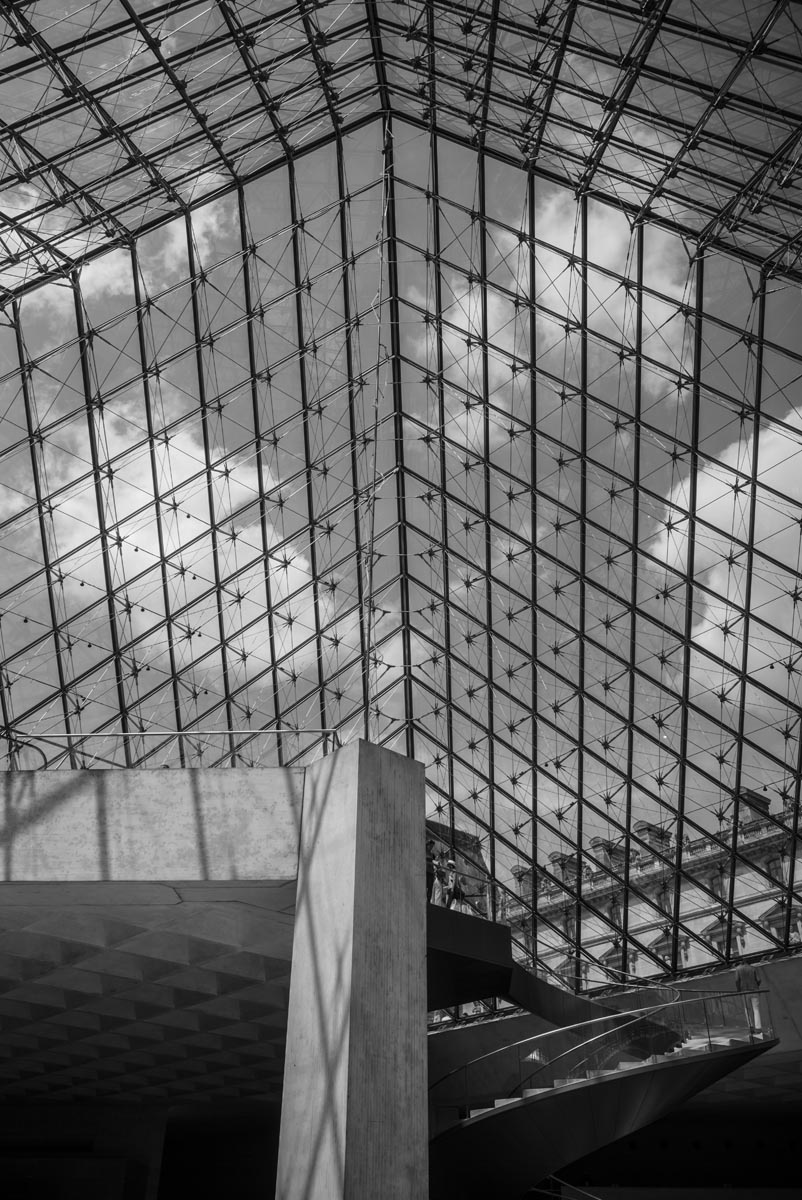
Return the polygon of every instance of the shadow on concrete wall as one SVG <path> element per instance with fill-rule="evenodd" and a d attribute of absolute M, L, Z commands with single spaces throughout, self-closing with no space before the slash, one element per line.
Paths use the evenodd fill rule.
<path fill-rule="evenodd" d="M 320 942 L 320 930 L 311 919 L 307 925 L 309 941 L 307 960 L 312 970 L 312 993 L 310 1010 L 317 1029 L 317 1044 L 319 1048 L 318 1071 L 322 1089 L 322 1119 L 312 1133 L 303 1160 L 294 1164 L 292 1194 L 296 1198 L 318 1197 L 322 1194 L 318 1176 L 322 1154 L 327 1143 L 332 1149 L 336 1176 L 343 1179 L 345 1171 L 345 1127 L 341 1119 L 341 1107 L 337 1102 L 337 1081 L 348 1047 L 348 1031 L 350 1020 L 350 1006 L 344 1007 L 339 1019 L 332 1023 L 332 1008 L 335 997 L 347 994 L 350 981 L 350 946 L 346 935 L 337 950 L 333 978 L 328 968 L 325 977 L 321 965 L 330 954 L 331 947 L 323 948 Z M 296 811 L 302 812 L 303 834 L 299 822 L 298 836 L 308 860 L 313 857 L 321 842 L 327 786 L 322 772 L 307 774 L 303 806 Z M 309 900 L 309 877 L 300 873 L 296 895 L 296 919 Z M 276 1200 L 281 1200 L 282 1192 L 276 1190 Z"/>
<path fill-rule="evenodd" d="M 181 771 L 109 770 L 2 772 L 2 811 L 0 815 L 0 865 L 5 882 L 226 880 L 289 881 L 297 877 L 299 828 L 304 774 L 300 768 L 246 769 L 186 769 Z"/>

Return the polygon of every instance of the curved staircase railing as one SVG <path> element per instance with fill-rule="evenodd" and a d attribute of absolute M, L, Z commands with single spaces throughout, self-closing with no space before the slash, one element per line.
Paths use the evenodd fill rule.
<path fill-rule="evenodd" d="M 612 1013 L 567 1027 L 553 1030 L 495 1049 L 451 1070 L 429 1087 L 431 1138 L 459 1122 L 512 1102 L 567 1085 L 642 1066 L 772 1040 L 773 1033 L 766 991 L 721 993 L 705 992 Z"/>

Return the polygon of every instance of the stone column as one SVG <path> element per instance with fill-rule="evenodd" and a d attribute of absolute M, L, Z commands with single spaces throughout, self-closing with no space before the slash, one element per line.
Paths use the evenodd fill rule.
<path fill-rule="evenodd" d="M 421 764 L 370 744 L 357 741 L 307 769 L 305 780 L 276 1197 L 280 1200 L 425 1200 L 428 1194 L 426 1030 L 426 940 L 424 778 Z"/>

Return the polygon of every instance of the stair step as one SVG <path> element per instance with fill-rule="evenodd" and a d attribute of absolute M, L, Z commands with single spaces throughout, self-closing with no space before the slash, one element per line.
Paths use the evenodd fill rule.
<path fill-rule="evenodd" d="M 614 1074 L 618 1072 L 676 1060 L 685 1056 L 714 1051 L 718 1049 L 745 1048 L 752 1043 L 742 1037 L 722 1037 L 707 1039 L 700 1037 L 689 1037 L 662 1052 L 653 1054 L 642 1060 L 618 1062 L 615 1066 L 601 1069 L 589 1069 L 580 1075 L 553 1079 L 552 1086 L 523 1088 L 521 1095 L 495 1099 L 492 1107 L 485 1107 L 470 1109 L 468 1117 L 472 1118 L 496 1111 L 504 1106 L 550 1092 L 555 1088 L 563 1088 Z M 762 1033 L 751 1034 L 751 1040 L 765 1037 Z"/>

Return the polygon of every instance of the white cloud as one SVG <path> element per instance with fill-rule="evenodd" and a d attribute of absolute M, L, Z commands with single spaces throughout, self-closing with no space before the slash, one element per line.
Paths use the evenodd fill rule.
<path fill-rule="evenodd" d="M 752 685 L 747 690 L 748 721 L 769 724 L 785 719 L 789 704 L 800 703 L 800 669 L 788 672 L 783 666 L 798 656 L 802 611 L 792 598 L 799 584 L 800 518 L 802 511 L 802 412 L 792 409 L 785 418 L 788 429 L 765 429 L 759 439 L 757 465 L 758 486 L 755 500 L 751 589 L 747 595 L 748 548 L 750 544 L 751 492 L 749 478 L 756 452 L 752 438 L 729 445 L 720 455 L 720 464 L 711 464 L 698 472 L 696 480 L 696 527 L 694 575 L 716 595 L 704 599 L 692 632 L 696 649 L 691 658 L 692 693 L 720 706 L 720 692 L 739 700 L 738 679 L 744 652 L 744 622 L 740 612 L 748 598 L 751 621 L 745 664 L 751 684 L 760 683 L 778 694 L 773 699 Z M 684 572 L 689 562 L 689 522 L 681 515 L 690 502 L 690 477 L 685 477 L 669 493 L 665 522 L 648 549 L 673 571 Z M 720 657 L 725 665 L 718 666 L 701 652 L 706 650 Z M 760 622 L 768 622 L 781 632 L 770 631 Z M 765 561 L 769 556 L 782 566 Z"/>
<path fill-rule="evenodd" d="M 482 285 L 457 272 L 445 273 L 442 342 L 446 435 L 468 450 L 483 453 L 484 407 L 484 365 L 481 341 L 485 312 L 489 334 L 487 390 L 491 403 L 503 413 L 515 410 L 513 360 L 524 366 L 533 358 L 536 365 L 573 381 L 572 347 L 563 327 L 566 320 L 578 321 L 581 315 L 581 235 L 576 201 L 562 189 L 557 189 L 538 205 L 535 225 L 537 237 L 556 249 L 538 245 L 535 252 L 535 280 L 531 280 L 530 246 L 517 235 L 495 230 L 490 235 L 490 277 L 518 296 L 532 296 L 538 307 L 535 324 L 535 347 L 529 347 L 529 313 L 489 286 L 484 297 Z M 670 234 L 652 228 L 648 232 L 647 286 L 667 297 L 667 301 L 645 292 L 642 300 L 644 351 L 658 365 L 643 372 L 644 393 L 663 396 L 672 386 L 676 398 L 676 374 L 683 371 L 687 353 L 685 319 L 679 309 L 689 277 L 689 261 L 681 242 Z M 598 203 L 590 206 L 588 221 L 588 255 L 591 265 L 589 289 L 589 327 L 627 349 L 635 345 L 636 294 L 592 268 L 594 264 L 630 278 L 634 277 L 635 236 L 622 213 Z M 437 364 L 437 327 L 422 322 L 412 337 L 415 356 L 434 370 Z M 491 419 L 491 449 L 500 445 L 508 434 L 503 416 Z M 589 341 L 590 375 L 593 380 L 596 358 L 603 373 L 608 360 L 591 337 Z M 615 401 L 615 395 L 605 396 L 602 374 L 594 383 L 604 399 Z M 419 292 L 410 298 L 423 307 L 427 299 Z M 617 387 L 618 372 L 612 374 L 610 386 Z"/>
<path fill-rule="evenodd" d="M 129 250 L 122 248 L 115 248 L 108 253 L 100 256 L 86 263 L 82 268 L 80 274 L 80 283 L 81 291 L 85 299 L 96 299 L 105 295 L 123 295 L 133 291 L 132 259 Z"/>
<path fill-rule="evenodd" d="M 567 318 L 577 322 L 581 317 L 581 253 L 582 245 L 578 205 L 560 188 L 538 206 L 535 221 L 536 236 L 556 250 L 538 246 L 535 252 L 534 300 L 541 308 L 556 313 L 555 319 L 539 314 L 536 324 L 539 354 L 552 343 L 563 345 L 562 321 Z M 633 345 L 636 316 L 636 296 L 615 281 L 593 272 L 594 264 L 632 279 L 635 275 L 635 235 L 620 211 L 597 203 L 589 207 L 587 236 L 590 271 L 588 303 L 589 327 L 625 346 Z M 682 302 L 689 275 L 689 261 L 680 241 L 668 233 L 651 227 L 647 239 L 646 287 L 676 302 L 676 306 L 644 291 L 642 303 L 644 352 L 668 372 L 680 371 L 686 356 L 684 319 L 675 307 Z M 502 256 L 515 266 L 512 270 L 513 286 L 530 293 L 529 252 L 514 235 L 503 234 L 496 239 Z M 649 372 L 643 376 L 647 389 L 663 386 Z M 589 351 L 592 358 L 595 349 L 591 339 Z"/>
<path fill-rule="evenodd" d="M 140 243 L 143 279 L 147 293 L 157 293 L 180 278 L 188 278 L 187 228 L 184 216 L 180 215 Z M 80 288 L 84 299 L 90 303 L 106 297 L 133 295 L 132 259 L 127 247 L 114 247 L 84 263 L 79 270 Z M 74 301 L 72 285 L 67 278 L 34 289 L 24 297 L 23 308 L 27 322 L 47 322 L 57 337 L 74 336 Z M 194 209 L 190 215 L 191 234 L 198 267 L 203 266 L 221 240 L 231 237 L 227 200 L 223 198 Z M 68 237 L 58 242 L 64 253 L 79 258 L 102 246 L 105 239 L 102 230 L 94 229 L 78 237 Z M 39 236 L 50 239 L 68 230 L 69 214 L 66 209 L 29 222 Z M 10 213 L 36 207 L 44 198 L 28 185 L 17 189 L 16 198 L 5 194 L 0 213 Z M 217 176 L 207 173 L 198 180 L 198 191 L 211 190 L 222 182 Z M 12 231 L 5 239 L 10 251 L 22 252 L 25 248 L 22 238 Z M 6 275 L 0 275 L 0 283 L 10 287 L 18 285 L 20 268 L 15 268 Z M 63 263 L 57 256 L 47 255 L 47 265 L 59 268 Z"/>
<path fill-rule="evenodd" d="M 222 457 L 213 474 L 220 566 L 225 576 L 245 567 L 225 587 L 223 600 L 225 624 L 231 638 L 232 654 L 253 657 L 266 666 L 270 657 L 267 635 L 266 579 L 270 588 L 273 607 L 280 612 L 275 624 L 278 653 L 293 653 L 292 669 L 301 670 L 318 655 L 316 646 L 302 647 L 315 630 L 310 557 L 293 540 L 272 553 L 265 571 L 258 509 L 259 481 L 253 460 Z M 178 623 L 179 663 L 185 665 L 219 639 L 216 595 L 200 598 L 214 586 L 214 564 L 208 531 L 209 513 L 203 447 L 195 431 L 181 431 L 155 443 L 157 490 L 162 497 L 162 531 L 172 607 L 191 606 Z M 153 505 L 154 489 L 148 448 L 124 455 L 131 429 L 122 422 L 105 422 L 104 455 L 116 460 L 113 479 L 102 478 L 107 523 L 118 520 L 110 541 L 109 566 L 117 593 L 118 610 L 126 597 L 130 601 L 129 638 L 144 638 L 135 652 L 140 661 L 156 662 L 167 652 L 165 631 L 153 629 L 163 611 L 159 540 Z M 76 612 L 106 592 L 93 481 L 89 480 L 63 494 L 54 504 L 52 557 L 58 557 L 64 576 L 61 595 L 67 611 Z M 107 637 L 105 610 L 97 608 L 82 620 L 86 631 L 82 636 L 79 621 L 70 621 L 70 636 L 103 643 Z M 327 622 L 336 616 L 335 597 L 324 589 L 318 598 L 322 621 Z M 341 640 L 350 644 L 358 638 L 358 618 L 353 617 L 337 628 Z M 283 539 L 277 524 L 267 528 L 268 544 L 278 546 Z M 87 453 L 77 434 L 62 433 L 62 444 L 71 436 L 77 453 Z M 21 592 L 16 608 L 22 614 L 32 599 Z M 0 520 L 13 515 L 13 504 L 3 505 Z M 186 627 L 194 632 L 185 647 L 180 640 Z M 53 492 L 60 486 L 57 472 L 48 481 Z M 146 505 L 145 512 L 126 517 Z M 267 489 L 277 482 L 266 477 Z M 227 516 L 246 509 L 239 517 Z M 253 628 L 241 630 L 253 620 Z"/>

